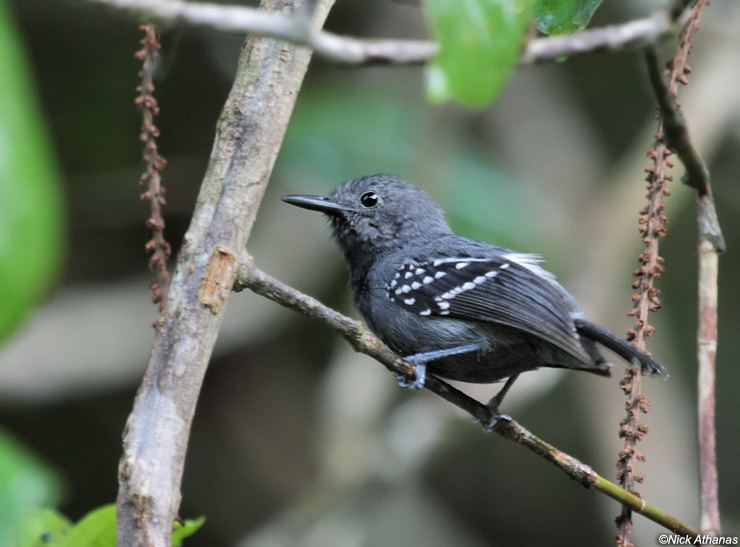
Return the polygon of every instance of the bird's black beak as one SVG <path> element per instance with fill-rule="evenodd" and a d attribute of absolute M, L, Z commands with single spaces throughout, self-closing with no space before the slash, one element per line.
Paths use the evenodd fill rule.
<path fill-rule="evenodd" d="M 282 197 L 283 201 L 292 205 L 311 210 L 319 211 L 328 214 L 336 214 L 350 211 L 354 211 L 354 209 L 339 204 L 324 196 L 312 195 L 287 195 Z"/>

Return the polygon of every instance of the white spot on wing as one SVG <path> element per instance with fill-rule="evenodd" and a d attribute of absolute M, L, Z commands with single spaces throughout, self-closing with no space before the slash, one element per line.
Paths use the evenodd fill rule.
<path fill-rule="evenodd" d="M 467 267 L 471 263 L 467 262 L 460 262 L 455 265 L 456 270 L 457 269 L 463 269 Z"/>
<path fill-rule="evenodd" d="M 503 263 L 499 268 L 499 269 L 504 270 L 509 268 L 510 267 L 510 263 Z"/>
<path fill-rule="evenodd" d="M 432 282 L 434 280 L 433 277 L 429 276 L 425 276 L 422 281 L 424 285 L 425 284 L 428 284 Z"/>
<path fill-rule="evenodd" d="M 422 286 L 421 283 L 414 281 L 411 285 L 412 289 L 417 290 L 415 289 L 419 289 Z"/>
<path fill-rule="evenodd" d="M 411 290 L 411 286 L 407 285 L 403 285 L 401 288 L 401 291 L 404 293 L 409 293 Z"/>
<path fill-rule="evenodd" d="M 431 315 L 431 309 L 427 309 L 420 312 L 418 313 L 423 316 L 427 316 Z"/>
<path fill-rule="evenodd" d="M 471 282 L 467 282 L 462 285 L 462 289 L 465 290 L 471 290 L 475 288 L 475 283 Z"/>
<path fill-rule="evenodd" d="M 541 256 L 536 254 L 520 253 L 508 253 L 503 257 L 506 259 L 516 263 L 532 272 L 533 273 L 552 282 L 556 281 L 555 275 L 541 267 L 540 264 L 543 260 Z"/>
<path fill-rule="evenodd" d="M 415 302 L 415 298 L 406 298 L 408 299 L 404 299 L 404 303 L 408 305 L 413 305 Z"/>
<path fill-rule="evenodd" d="M 446 263 L 457 263 L 482 262 L 486 262 L 492 260 L 489 258 L 483 258 L 461 257 L 450 257 L 448 258 L 441 258 L 434 260 L 433 266 L 437 267 Z"/>
<path fill-rule="evenodd" d="M 445 276 L 446 276 L 446 272 L 439 271 L 435 273 L 434 276 L 435 279 L 439 279 Z"/>
<path fill-rule="evenodd" d="M 444 310 L 449 309 L 450 305 L 449 302 L 441 301 L 437 303 L 440 310 Z"/>

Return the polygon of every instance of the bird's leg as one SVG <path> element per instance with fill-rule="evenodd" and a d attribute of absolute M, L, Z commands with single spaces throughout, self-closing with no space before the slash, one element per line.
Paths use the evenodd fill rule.
<path fill-rule="evenodd" d="M 490 422 L 482 426 L 489 432 L 500 419 L 511 420 L 509 416 L 500 414 L 499 408 L 504 398 L 516 380 L 519 376 L 519 374 L 514 374 L 508 378 L 504 385 L 495 396 L 490 399 L 486 406 L 488 407 L 492 414 L 492 418 Z"/>
<path fill-rule="evenodd" d="M 479 342 L 438 350 L 419 353 L 404 357 L 404 360 L 413 364 L 415 369 L 415 378 L 413 382 L 408 382 L 404 374 L 395 373 L 396 382 L 402 387 L 415 390 L 421 389 L 424 385 L 426 376 L 426 363 L 448 357 L 480 350 L 486 346 L 483 342 Z"/>

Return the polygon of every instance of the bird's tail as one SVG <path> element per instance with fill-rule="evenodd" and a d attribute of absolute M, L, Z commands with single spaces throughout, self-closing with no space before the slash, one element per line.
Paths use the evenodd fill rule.
<path fill-rule="evenodd" d="M 649 355 L 629 342 L 601 327 L 591 322 L 582 319 L 578 319 L 574 321 L 578 333 L 603 345 L 616 353 L 629 362 L 635 365 L 639 364 L 644 372 L 657 375 L 664 374 L 668 371 Z"/>

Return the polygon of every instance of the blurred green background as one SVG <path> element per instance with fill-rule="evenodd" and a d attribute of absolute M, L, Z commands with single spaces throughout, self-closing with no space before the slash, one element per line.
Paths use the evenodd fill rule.
<path fill-rule="evenodd" d="M 133 56 L 139 37 L 134 20 L 80 1 L 2 0 L 0 5 L 3 75 L 0 97 L 0 277 L 4 311 L 0 352 L 0 538 L 28 507 L 54 505 L 73 520 L 115 498 L 120 435 L 148 354 L 156 311 L 147 294 L 145 207 L 138 199 L 141 166 L 137 114 L 132 104 L 138 66 Z M 538 458 L 496 436 L 485 435 L 461 413 L 429 394 L 402 392 L 382 367 L 355 354 L 331 331 L 252 295 L 233 297 L 196 413 L 183 485 L 182 517 L 207 516 L 206 524 L 187 546 L 398 546 L 611 544 L 618 505 L 587 491 Z M 345 179 L 374 172 L 394 172 L 424 187 L 445 206 L 453 225 L 463 234 L 547 256 L 548 266 L 577 297 L 589 316 L 620 333 L 628 327 L 630 273 L 640 253 L 636 212 L 643 206 L 645 154 L 656 125 L 649 87 L 638 52 L 581 56 L 561 63 L 519 69 L 493 107 L 479 111 L 425 102 L 423 70 L 418 67 L 340 67 L 316 59 L 311 66 L 249 246 L 263 269 L 346 312 L 355 314 L 347 295 L 345 266 L 321 218 L 280 204 L 282 193 L 327 192 Z M 740 6 L 731 0 L 717 0 L 707 9 L 691 60 L 694 72 L 681 97 L 696 143 L 709 162 L 728 249 L 721 261 L 717 415 L 721 509 L 726 533 L 740 533 L 738 397 L 740 298 L 735 271 L 740 270 L 740 79 L 738 75 Z M 692 524 L 698 524 L 695 406 L 696 236 L 693 194 L 676 183 L 669 201 L 669 234 L 662 245 L 668 270 L 660 282 L 664 307 L 654 318 L 658 329 L 649 347 L 671 370 L 669 379 L 644 381 L 651 403 L 642 492 L 651 501 Z M 170 162 L 165 172 L 167 237 L 178 248 L 210 152 L 216 120 L 233 76 L 241 38 L 193 29 L 163 29 L 164 56 L 158 75 L 160 149 Z M 623 410 L 619 365 L 611 381 L 557 370 L 525 374 L 503 409 L 546 439 L 612 478 L 620 442 L 616 433 Z M 337 4 L 326 25 L 336 32 L 367 36 L 425 36 L 420 7 L 406 2 L 346 0 Z M 592 25 L 630 20 L 656 9 L 652 2 L 606 0 Z M 637 516 L 635 542 L 653 545 L 659 528 Z M 481 400 L 491 395 L 496 386 L 462 386 Z M 5 160 L 18 150 L 35 152 L 14 164 Z M 34 212 L 21 224 L 14 220 L 26 207 Z M 32 300 L 39 304 L 23 318 L 23 311 Z"/>

